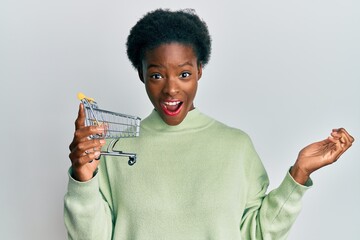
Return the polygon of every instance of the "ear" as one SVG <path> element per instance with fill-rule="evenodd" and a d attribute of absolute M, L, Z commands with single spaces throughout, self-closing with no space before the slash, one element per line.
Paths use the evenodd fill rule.
<path fill-rule="evenodd" d="M 198 81 L 199 81 L 202 75 L 202 69 L 203 67 L 201 63 L 199 63 L 198 66 Z"/>
<path fill-rule="evenodd" d="M 144 81 L 143 72 L 141 67 L 138 67 L 137 69 L 139 78 L 144 84 Z"/>

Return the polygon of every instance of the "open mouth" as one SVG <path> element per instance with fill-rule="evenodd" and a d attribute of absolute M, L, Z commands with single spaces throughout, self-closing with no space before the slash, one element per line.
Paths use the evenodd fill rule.
<path fill-rule="evenodd" d="M 167 102 L 162 102 L 161 105 L 163 111 L 166 115 L 173 116 L 177 115 L 181 110 L 183 105 L 183 102 L 179 101 L 165 101 Z"/>

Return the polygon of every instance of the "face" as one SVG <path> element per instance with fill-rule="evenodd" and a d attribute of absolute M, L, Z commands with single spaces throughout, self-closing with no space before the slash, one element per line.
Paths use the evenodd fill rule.
<path fill-rule="evenodd" d="M 172 43 L 168 44 L 163 44 L 152 50 L 147 51 L 142 62 L 142 68 L 139 72 L 140 78 L 144 81 L 147 93 L 153 105 L 165 123 L 169 125 L 178 125 L 183 121 L 189 111 L 195 108 L 194 107 L 193 101 L 195 97 L 199 80 L 202 73 L 202 67 L 198 63 L 197 58 L 191 46 L 178 43 Z"/>

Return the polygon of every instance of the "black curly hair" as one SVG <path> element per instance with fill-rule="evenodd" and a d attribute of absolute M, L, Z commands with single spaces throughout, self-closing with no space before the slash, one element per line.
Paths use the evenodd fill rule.
<path fill-rule="evenodd" d="M 141 18 L 130 31 L 126 44 L 127 48 L 127 55 L 133 66 L 138 70 L 140 70 L 142 60 L 146 51 L 153 49 L 165 43 L 177 42 L 192 46 L 198 60 L 198 64 L 206 65 L 209 61 L 211 50 L 211 38 L 206 23 L 200 19 L 193 9 L 187 9 L 175 11 L 172 11 L 168 9 L 158 9 L 147 13 L 143 18 Z"/>

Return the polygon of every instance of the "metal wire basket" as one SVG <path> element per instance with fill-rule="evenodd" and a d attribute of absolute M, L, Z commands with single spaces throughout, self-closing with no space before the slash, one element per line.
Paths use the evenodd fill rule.
<path fill-rule="evenodd" d="M 87 126 L 102 126 L 106 129 L 103 134 L 89 136 L 92 138 L 97 139 L 99 138 L 112 139 L 108 145 L 106 150 L 101 150 L 101 155 L 121 156 L 125 156 L 129 158 L 128 162 L 129 166 L 135 164 L 136 160 L 136 153 L 128 153 L 121 151 L 115 150 L 113 149 L 116 143 L 122 138 L 139 137 L 141 117 L 133 116 L 109 111 L 100 109 L 94 99 L 86 97 L 84 94 L 80 93 L 78 95 L 79 100 L 84 104 L 86 117 L 85 124 Z"/>

